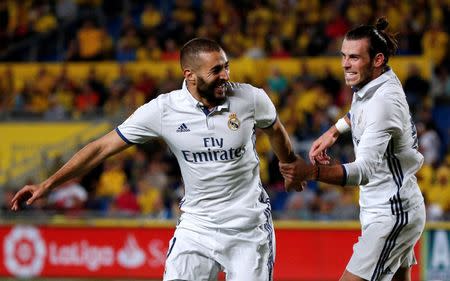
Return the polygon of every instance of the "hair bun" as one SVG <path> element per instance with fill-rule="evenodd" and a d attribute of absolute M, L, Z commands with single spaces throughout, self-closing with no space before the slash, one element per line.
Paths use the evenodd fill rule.
<path fill-rule="evenodd" d="M 382 31 L 386 29 L 389 24 L 386 18 L 385 17 L 382 17 L 378 18 L 376 23 L 375 26 L 376 29 Z"/>

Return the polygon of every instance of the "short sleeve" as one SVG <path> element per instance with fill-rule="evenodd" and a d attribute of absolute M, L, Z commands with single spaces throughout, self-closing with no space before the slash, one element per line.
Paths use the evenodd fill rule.
<path fill-rule="evenodd" d="M 116 129 L 117 132 L 124 141 L 131 144 L 141 143 L 145 143 L 151 138 L 160 136 L 161 132 L 161 107 L 158 103 L 158 99 L 154 99 L 138 108 L 133 114 L 120 125 Z"/>
<path fill-rule="evenodd" d="M 254 98 L 255 102 L 255 120 L 257 128 L 266 128 L 271 126 L 276 120 L 277 115 L 275 106 L 274 105 L 264 90 L 260 89 L 256 89 Z"/>

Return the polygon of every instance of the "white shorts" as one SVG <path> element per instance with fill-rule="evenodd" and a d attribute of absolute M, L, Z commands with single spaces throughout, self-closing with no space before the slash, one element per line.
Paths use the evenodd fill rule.
<path fill-rule="evenodd" d="M 415 255 L 413 250 L 414 246 L 419 239 L 423 231 L 425 224 L 425 205 L 422 203 L 408 211 L 399 210 L 394 212 L 395 214 L 389 213 L 385 214 L 361 213 L 362 233 L 358 241 L 353 248 L 353 254 L 346 268 L 349 272 L 366 280 L 377 281 L 387 281 L 391 280 L 394 274 L 400 267 L 405 268 L 410 267 L 416 263 Z"/>
<path fill-rule="evenodd" d="M 164 281 L 174 280 L 203 281 L 217 280 L 217 275 L 220 270 L 225 272 L 227 281 L 272 280 L 273 269 L 275 254 L 275 238 L 271 219 L 269 222 L 254 229 L 241 231 L 233 230 L 214 229 L 214 230 L 203 228 L 198 226 L 186 228 L 182 226 L 178 226 L 170 243 L 165 266 Z"/>

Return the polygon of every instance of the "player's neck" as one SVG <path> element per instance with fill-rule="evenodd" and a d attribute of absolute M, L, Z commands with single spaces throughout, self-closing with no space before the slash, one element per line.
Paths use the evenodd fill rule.
<path fill-rule="evenodd" d="M 188 84 L 187 87 L 190 94 L 206 108 L 209 110 L 210 110 L 219 105 L 216 101 L 212 101 L 201 96 L 198 92 L 195 86 L 192 86 Z"/>

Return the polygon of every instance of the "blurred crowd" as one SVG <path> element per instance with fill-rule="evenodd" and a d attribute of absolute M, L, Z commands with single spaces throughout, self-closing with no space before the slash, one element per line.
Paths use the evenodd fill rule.
<path fill-rule="evenodd" d="M 0 76 L 0 112 L 8 112 L 9 116 L 30 117 L 35 116 L 48 120 L 69 120 L 100 116 L 109 118 L 116 126 L 140 105 L 161 94 L 181 87 L 182 74 L 169 71 L 163 79 L 156 79 L 144 71 L 131 76 L 125 61 L 178 60 L 180 46 L 191 37 L 202 36 L 212 38 L 221 43 L 231 58 L 242 57 L 257 58 L 282 58 L 338 54 L 342 37 L 349 28 L 359 23 L 373 23 L 375 18 L 383 14 L 387 16 L 393 31 L 399 32 L 400 55 L 422 55 L 428 58 L 433 69 L 432 77 L 425 80 L 417 66 L 411 65 L 403 84 L 417 128 L 420 149 L 426 160 L 417 177 L 427 203 L 428 218 L 434 220 L 450 219 L 450 169 L 449 128 L 442 130 L 437 126 L 433 111 L 438 104 L 450 106 L 449 35 L 450 1 L 223 1 L 108 1 L 94 0 L 26 1 L 0 1 L 0 41 L 9 43 L 0 45 L 0 55 L 12 45 L 42 33 L 51 33 L 59 28 L 68 28 L 62 44 L 64 52 L 54 54 L 53 58 L 61 63 L 61 72 L 54 76 L 43 65 L 37 72 L 36 76 L 17 89 L 14 85 L 14 74 L 8 67 Z M 179 213 L 178 204 L 183 195 L 183 185 L 176 160 L 162 141 L 156 139 L 146 144 L 133 147 L 107 161 L 84 177 L 67 183 L 51 193 L 48 198 L 33 207 L 33 213 L 44 209 L 76 216 L 90 210 L 100 215 L 137 216 L 159 219 L 175 219 Z M 260 84 L 248 77 L 245 81 L 265 89 L 278 109 L 278 113 L 293 141 L 296 151 L 305 156 L 312 142 L 348 110 L 352 96 L 350 89 L 327 68 L 320 76 L 312 73 L 305 64 L 296 76 L 288 77 L 275 68 Z M 258 131 L 256 148 L 260 157 L 261 178 L 271 197 L 274 217 L 278 219 L 328 220 L 329 219 L 358 219 L 358 188 L 335 186 L 310 182 L 302 193 L 285 193 L 276 158 L 271 151 L 267 137 Z M 76 80 L 68 75 L 65 61 L 94 61 L 117 60 L 118 77 L 110 82 L 98 74 L 94 63 L 85 78 Z M 351 161 L 354 157 L 350 136 L 343 136 L 329 152 L 337 163 Z M 47 171 L 49 175 L 63 164 L 63 159 L 57 157 Z M 5 193 L 3 205 L 5 210 L 14 191 L 14 187 Z"/>
<path fill-rule="evenodd" d="M 43 56 L 38 55 L 35 59 L 74 60 L 114 60 L 123 61 L 146 60 L 177 60 L 179 47 L 192 37 L 208 37 L 220 42 L 230 57 L 277 58 L 300 56 L 337 55 L 342 37 L 350 27 L 361 24 L 371 23 L 382 14 L 388 17 L 391 31 L 399 34 L 399 54 L 425 54 L 436 66 L 443 62 L 449 42 L 448 38 L 450 26 L 450 3 L 444 0 L 415 0 L 411 1 L 387 0 L 374 1 L 364 0 L 320 0 L 303 1 L 281 0 L 214 0 L 155 0 L 151 1 L 125 0 L 110 1 L 102 0 L 28 0 L 18 1 L 6 0 L 0 2 L 0 47 L 3 51 L 21 40 L 41 34 L 47 34 L 57 30 L 64 30 L 62 38 L 49 37 L 41 43 Z M 26 56 L 12 55 L 5 60 L 27 60 Z M 51 56 L 47 51 L 56 49 L 58 53 Z"/>

